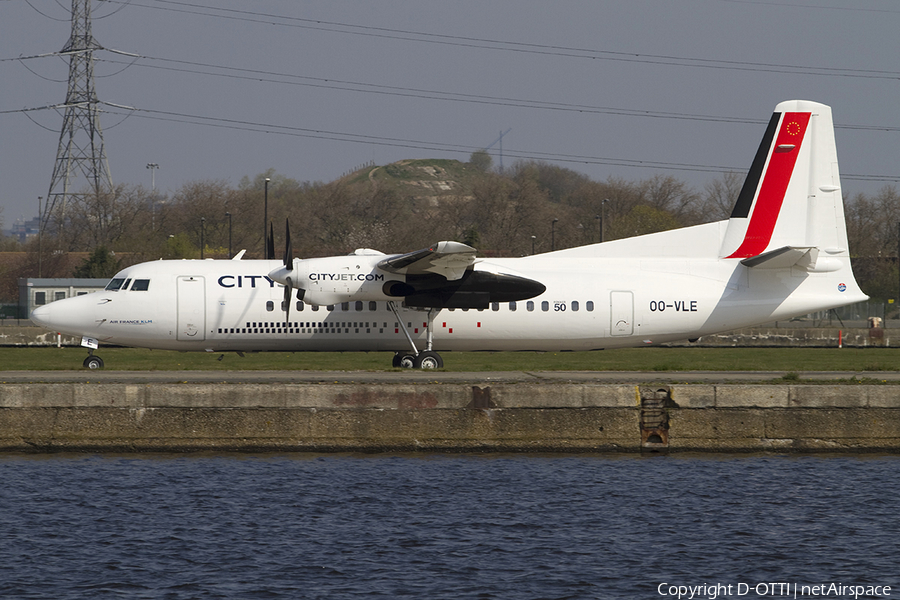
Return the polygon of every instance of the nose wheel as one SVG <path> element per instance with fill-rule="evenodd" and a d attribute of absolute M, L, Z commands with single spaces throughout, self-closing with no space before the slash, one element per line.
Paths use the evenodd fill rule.
<path fill-rule="evenodd" d="M 83 367 L 91 370 L 102 369 L 104 366 L 104 362 L 99 356 L 95 356 L 91 353 L 83 362 Z"/>

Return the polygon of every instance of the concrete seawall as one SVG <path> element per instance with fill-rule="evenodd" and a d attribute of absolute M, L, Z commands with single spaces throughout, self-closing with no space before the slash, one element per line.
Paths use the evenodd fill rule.
<path fill-rule="evenodd" d="M 434 451 L 718 451 L 739 452 L 776 451 L 900 452 L 900 387 L 891 385 L 664 385 L 644 386 L 588 383 L 390 384 L 257 383 L 67 383 L 10 383 L 0 386 L 0 451 L 52 452 L 61 451 Z"/>

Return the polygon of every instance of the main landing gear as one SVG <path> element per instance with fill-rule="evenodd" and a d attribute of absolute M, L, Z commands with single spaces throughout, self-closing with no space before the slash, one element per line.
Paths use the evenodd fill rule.
<path fill-rule="evenodd" d="M 405 324 L 401 318 L 393 301 L 389 301 L 388 305 L 398 322 L 412 349 L 412 352 L 396 352 L 391 365 L 396 368 L 437 369 L 443 368 L 443 361 L 440 355 L 433 350 L 433 319 L 440 310 L 428 309 L 427 314 L 426 339 L 426 350 L 419 352 Z"/>

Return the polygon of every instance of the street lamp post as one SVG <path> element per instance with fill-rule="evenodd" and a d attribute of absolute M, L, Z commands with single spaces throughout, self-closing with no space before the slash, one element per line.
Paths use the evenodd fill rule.
<path fill-rule="evenodd" d="M 555 251 L 555 227 L 556 223 L 560 220 L 558 218 L 554 218 L 552 221 L 551 226 L 551 251 Z"/>
<path fill-rule="evenodd" d="M 41 206 L 42 198 L 40 195 L 38 198 L 39 210 L 38 217 L 39 221 L 38 225 L 39 225 L 39 271 L 38 275 L 40 279 L 42 276 L 42 234 L 44 225 L 44 221 L 42 213 L 42 208 Z"/>
<path fill-rule="evenodd" d="M 146 168 L 151 170 L 151 189 L 155 194 L 155 170 L 158 170 L 159 166 L 157 163 L 147 163 Z"/>
<path fill-rule="evenodd" d="M 201 260 L 205 258 L 205 222 L 206 220 L 203 216 L 201 219 L 200 243 L 201 249 L 200 247 L 201 253 Z"/>
<path fill-rule="evenodd" d="M 534 235 L 531 236 L 532 248 L 532 255 L 536 254 L 535 253 L 535 246 L 536 236 Z"/>
<path fill-rule="evenodd" d="M 147 163 L 146 168 L 151 171 L 151 230 L 155 230 L 155 202 L 156 198 L 155 191 L 155 171 L 158 170 L 159 166 L 157 163 Z"/>
<path fill-rule="evenodd" d="M 226 212 L 226 216 L 228 220 L 229 235 L 228 238 L 228 255 L 230 259 L 232 256 L 232 215 L 230 212 Z"/>
<path fill-rule="evenodd" d="M 268 189 L 270 178 L 265 178 L 264 187 L 264 216 L 263 255 L 266 260 L 273 257 L 268 256 L 268 242 L 267 238 L 268 234 Z"/>
<path fill-rule="evenodd" d="M 602 243 L 604 238 L 603 223 L 604 225 L 605 214 L 606 210 L 605 209 L 606 205 L 610 202 L 609 199 L 604 199 L 601 203 L 601 211 L 599 216 L 600 220 L 600 242 Z"/>

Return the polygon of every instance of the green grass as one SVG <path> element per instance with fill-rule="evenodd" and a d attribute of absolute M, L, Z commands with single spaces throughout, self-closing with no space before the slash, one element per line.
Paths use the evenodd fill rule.
<path fill-rule="evenodd" d="M 900 370 L 900 348 L 839 349 L 835 348 L 637 348 L 592 352 L 443 352 L 445 371 L 539 371 L 543 370 L 604 371 L 652 371 L 674 373 L 681 371 L 781 371 L 794 374 L 803 371 L 862 371 L 871 372 Z M 391 370 L 392 352 L 319 353 L 251 353 L 242 358 L 232 353 L 225 354 L 223 361 L 218 361 L 219 353 L 184 353 L 169 351 L 115 348 L 102 348 L 96 353 L 105 360 L 107 370 L 353 370 L 383 371 Z M 87 351 L 81 348 L 29 347 L 0 347 L 0 370 L 80 370 Z"/>

